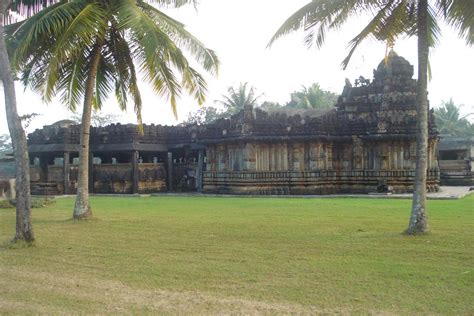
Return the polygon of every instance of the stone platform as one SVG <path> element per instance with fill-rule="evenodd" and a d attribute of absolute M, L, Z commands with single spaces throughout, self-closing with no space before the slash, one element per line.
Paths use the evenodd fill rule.
<path fill-rule="evenodd" d="M 156 193 L 150 196 L 188 196 L 209 197 L 235 197 L 258 198 L 307 198 L 353 198 L 396 199 L 411 199 L 413 194 L 343 194 L 321 195 L 239 195 L 217 194 L 186 193 L 185 193 Z M 439 192 L 434 192 L 428 193 L 427 199 L 432 200 L 453 200 L 460 199 L 470 194 L 474 194 L 474 190 L 470 191 L 471 187 L 467 186 L 441 186 Z M 142 196 L 149 196 L 151 195 L 139 195 Z M 109 195 L 113 197 L 117 195 Z"/>

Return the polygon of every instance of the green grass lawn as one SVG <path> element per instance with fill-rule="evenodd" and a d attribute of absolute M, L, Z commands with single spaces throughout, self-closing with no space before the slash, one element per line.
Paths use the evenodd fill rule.
<path fill-rule="evenodd" d="M 432 230 L 431 235 L 412 237 L 401 234 L 407 225 L 411 204 L 410 200 L 364 199 L 207 198 L 201 197 L 152 197 L 146 198 L 94 197 L 92 202 L 95 219 L 87 222 L 70 221 L 74 199 L 58 199 L 56 204 L 40 209 L 34 209 L 34 228 L 37 240 L 36 246 L 27 248 L 0 248 L 0 313 L 42 313 L 47 314 L 70 313 L 177 313 L 250 313 L 431 314 L 474 314 L 474 195 L 455 201 L 429 201 L 429 219 Z M 0 209 L 0 240 L 5 244 L 14 235 L 15 215 L 13 209 Z"/>

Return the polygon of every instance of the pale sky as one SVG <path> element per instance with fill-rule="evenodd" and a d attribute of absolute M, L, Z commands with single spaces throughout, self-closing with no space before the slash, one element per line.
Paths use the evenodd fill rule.
<path fill-rule="evenodd" d="M 187 29 L 204 43 L 208 47 L 216 51 L 221 61 L 220 75 L 216 78 L 207 76 L 209 91 L 206 104 L 211 105 L 225 93 L 228 87 L 237 85 L 241 82 L 247 82 L 256 87 L 258 93 L 263 94 L 261 101 L 287 102 L 291 92 L 316 82 L 323 88 L 337 93 L 341 93 L 346 77 L 353 81 L 361 75 L 367 78 L 372 78 L 373 71 L 385 55 L 385 44 L 374 41 L 367 42 L 359 48 L 346 71 L 341 69 L 340 64 L 348 52 L 347 44 L 362 28 L 367 17 L 355 17 L 342 29 L 328 34 L 326 43 L 322 49 L 307 49 L 303 44 L 304 32 L 294 33 L 277 41 L 271 49 L 266 48 L 268 41 L 281 24 L 294 12 L 310 0 L 242 0 L 238 1 L 222 0 L 201 0 L 196 12 L 192 6 L 166 11 L 172 16 L 187 25 Z M 449 27 L 444 27 L 440 45 L 431 53 L 432 79 L 429 86 L 429 98 L 432 106 L 436 106 L 452 97 L 457 104 L 464 104 L 463 113 L 474 112 L 474 49 L 466 46 Z M 142 93 L 144 122 L 150 124 L 176 124 L 187 118 L 189 111 L 196 111 L 199 105 L 193 100 L 184 96 L 178 103 L 179 121 L 174 120 L 169 104 L 155 95 L 147 84 L 143 83 L 140 87 Z M 18 107 L 21 114 L 36 112 L 42 114 L 33 121 L 29 131 L 69 117 L 70 113 L 57 101 L 50 104 L 43 104 L 39 96 L 18 85 L 17 90 Z M 416 40 L 400 39 L 395 48 L 397 53 L 416 66 Z M 135 123 L 133 107 L 131 103 L 129 111 L 121 114 L 121 123 Z M 112 95 L 102 111 L 108 113 L 120 113 Z M 0 113 L 0 134 L 8 133 L 4 109 Z M 3 105 L 3 91 L 0 97 Z"/>

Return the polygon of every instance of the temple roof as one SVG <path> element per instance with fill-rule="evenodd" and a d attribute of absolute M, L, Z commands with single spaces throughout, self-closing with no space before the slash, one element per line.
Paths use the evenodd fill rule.
<path fill-rule="evenodd" d="M 404 58 L 400 56 L 392 49 L 389 53 L 379 64 L 376 70 L 374 70 L 374 82 L 382 82 L 389 77 L 400 77 L 406 80 L 410 80 L 413 76 L 414 72 L 414 67 Z"/>

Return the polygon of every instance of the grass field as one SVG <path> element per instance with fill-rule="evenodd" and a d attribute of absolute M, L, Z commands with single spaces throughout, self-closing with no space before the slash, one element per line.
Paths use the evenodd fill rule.
<path fill-rule="evenodd" d="M 401 234 L 408 224 L 410 200 L 225 198 L 179 197 L 120 198 L 96 197 L 92 199 L 95 219 L 87 222 L 70 221 L 73 202 L 70 198 L 58 199 L 56 204 L 42 209 L 34 209 L 34 227 L 37 239 L 36 246 L 27 248 L 10 248 L 5 245 L 14 233 L 15 214 L 13 209 L 0 210 L 0 241 L 5 244 L 0 249 L 0 314 L 121 313 L 245 313 L 414 314 L 474 314 L 474 195 L 457 201 L 429 201 L 429 218 L 433 234 L 412 238 Z"/>

